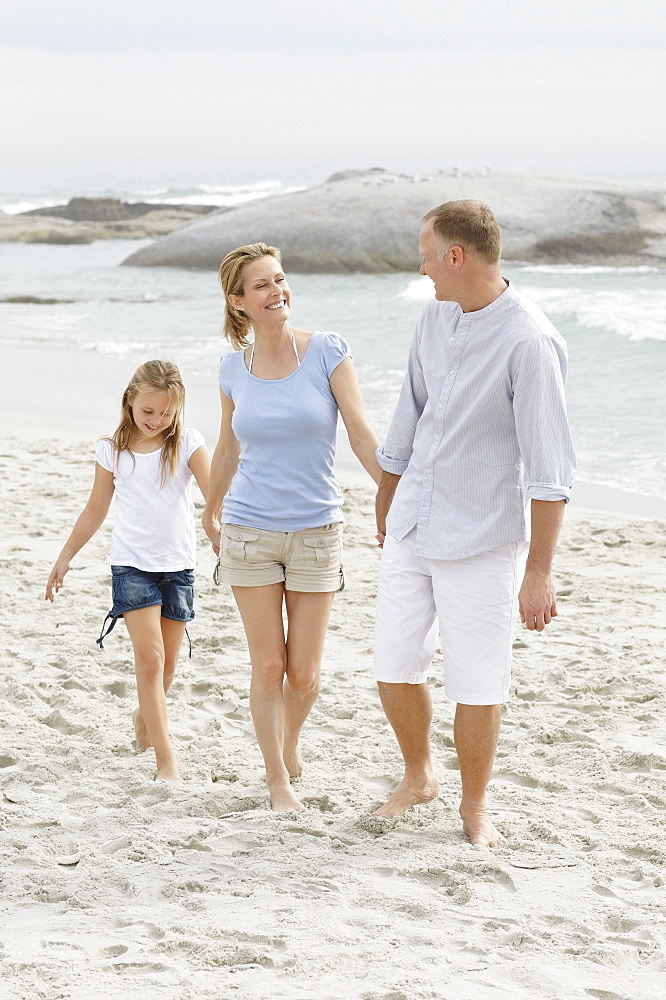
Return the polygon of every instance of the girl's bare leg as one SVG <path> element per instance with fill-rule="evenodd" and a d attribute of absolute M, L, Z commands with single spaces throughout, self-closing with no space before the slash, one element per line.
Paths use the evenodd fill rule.
<path fill-rule="evenodd" d="M 287 668 L 283 692 L 284 710 L 284 728 L 283 759 L 289 775 L 294 778 L 302 773 L 303 763 L 298 741 L 301 729 L 317 698 L 320 687 L 320 671 L 327 626 L 335 592 L 309 593 L 285 591 L 288 624 L 287 645 Z"/>
<path fill-rule="evenodd" d="M 272 809 L 276 811 L 301 810 L 303 806 L 291 789 L 288 772 L 283 759 L 284 731 L 284 713 L 283 690 L 286 667 L 286 649 L 282 616 L 283 583 L 258 587 L 232 587 L 242 619 L 248 643 L 252 668 L 250 692 L 250 707 L 256 734 L 266 769 L 266 779 Z"/>
<path fill-rule="evenodd" d="M 165 649 L 161 623 L 161 609 L 159 605 L 128 612 L 123 616 L 133 645 L 139 705 L 150 743 L 155 749 L 158 778 L 176 781 L 179 777 L 177 762 L 169 739 L 166 703 L 164 691 Z"/>
<path fill-rule="evenodd" d="M 167 693 L 174 679 L 179 653 L 185 633 L 186 624 L 161 617 L 160 621 L 165 657 L 164 663 L 163 686 L 164 693 Z M 147 749 L 153 746 L 148 733 L 147 728 L 140 708 L 137 708 L 133 714 L 133 719 L 137 745 L 140 749 Z"/>

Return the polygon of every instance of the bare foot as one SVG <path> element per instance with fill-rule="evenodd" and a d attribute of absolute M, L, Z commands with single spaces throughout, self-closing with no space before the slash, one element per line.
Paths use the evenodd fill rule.
<path fill-rule="evenodd" d="M 300 749 L 297 743 L 292 750 L 285 749 L 283 753 L 283 759 L 290 778 L 296 778 L 302 775 L 304 763 Z"/>
<path fill-rule="evenodd" d="M 506 844 L 506 840 L 496 828 L 490 816 L 484 807 L 468 807 L 464 808 L 461 804 L 459 811 L 463 822 L 463 829 L 473 845 L 494 847 Z"/>
<path fill-rule="evenodd" d="M 289 784 L 276 784 L 268 787 L 270 797 L 271 809 L 276 812 L 300 811 L 305 808 L 302 802 L 296 797 Z"/>
<path fill-rule="evenodd" d="M 140 708 L 136 708 L 132 716 L 134 727 L 137 747 L 142 750 L 149 749 L 152 745 Z"/>
<path fill-rule="evenodd" d="M 180 776 L 177 763 L 176 764 L 175 759 L 172 763 L 166 764 L 159 768 L 156 773 L 155 780 L 175 781 L 176 782 L 180 781 Z"/>
<path fill-rule="evenodd" d="M 378 809 L 371 814 L 374 816 L 392 818 L 400 815 L 413 805 L 427 802 L 437 797 L 439 793 L 439 784 L 433 772 L 426 772 L 422 777 L 415 779 L 404 777 L 388 800 Z"/>

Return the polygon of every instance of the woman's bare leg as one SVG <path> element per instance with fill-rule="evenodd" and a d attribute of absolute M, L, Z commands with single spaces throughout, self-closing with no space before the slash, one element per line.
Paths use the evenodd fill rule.
<path fill-rule="evenodd" d="M 186 624 L 161 617 L 160 621 L 164 650 L 164 657 L 163 690 L 166 695 L 173 681 L 180 649 L 185 634 Z M 139 748 L 147 749 L 153 746 L 148 733 L 147 728 L 140 708 L 137 708 L 133 714 L 136 741 Z"/>
<path fill-rule="evenodd" d="M 179 778 L 178 766 L 169 738 L 164 683 L 165 649 L 161 623 L 161 607 L 157 605 L 128 612 L 124 616 L 134 651 L 138 701 L 150 743 L 155 749 L 157 768 L 157 778 L 175 780 Z"/>
<path fill-rule="evenodd" d="M 242 619 L 248 643 L 252 668 L 250 692 L 250 707 L 256 734 L 266 769 L 266 779 L 272 810 L 277 811 L 299 810 L 304 808 L 291 789 L 288 771 L 283 761 L 284 721 L 283 687 L 287 664 L 282 609 L 284 590 L 283 583 L 258 587 L 232 587 Z"/>
<path fill-rule="evenodd" d="M 335 592 L 317 593 L 305 593 L 293 591 L 285 591 L 288 624 L 287 645 L 287 666 L 283 692 L 284 708 L 284 727 L 283 760 L 290 777 L 296 777 L 302 773 L 303 762 L 298 742 L 301 729 L 319 694 L 321 662 L 327 626 Z"/>

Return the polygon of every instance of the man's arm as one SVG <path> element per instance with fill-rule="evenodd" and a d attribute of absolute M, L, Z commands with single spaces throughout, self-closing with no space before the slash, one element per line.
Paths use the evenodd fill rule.
<path fill-rule="evenodd" d="M 561 500 L 548 501 L 532 499 L 531 504 L 531 539 L 524 578 L 519 595 L 519 605 L 521 621 L 525 623 L 527 629 L 541 632 L 557 614 L 555 590 L 552 578 L 552 563 L 563 518 L 565 501 Z"/>
<path fill-rule="evenodd" d="M 383 547 L 386 533 L 386 518 L 401 476 L 382 470 L 382 475 L 376 496 L 375 504 L 377 528 L 377 533 L 376 537 L 380 547 Z"/>
<path fill-rule="evenodd" d="M 382 474 L 376 497 L 377 539 L 379 546 L 383 547 L 386 531 L 386 518 L 402 474 L 406 471 L 411 457 L 414 438 L 417 426 L 427 401 L 428 393 L 420 359 L 420 320 L 410 347 L 407 369 L 398 400 L 384 445 L 377 450 L 376 454 Z"/>

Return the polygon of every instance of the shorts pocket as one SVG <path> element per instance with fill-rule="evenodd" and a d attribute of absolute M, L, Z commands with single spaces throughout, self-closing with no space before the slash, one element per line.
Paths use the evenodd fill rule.
<path fill-rule="evenodd" d="M 120 565 L 112 565 L 111 568 L 112 578 L 121 578 L 137 572 L 135 567 Z"/>
<path fill-rule="evenodd" d="M 337 534 L 315 535 L 303 535 L 303 543 L 306 548 L 306 557 L 309 562 L 314 561 L 315 565 L 322 568 L 329 567 L 337 555 L 339 546 L 339 540 Z"/>
<path fill-rule="evenodd" d="M 246 528 L 238 526 L 224 527 L 223 540 L 223 548 L 225 553 L 231 560 L 242 561 L 252 561 L 252 550 L 251 543 L 257 542 L 260 536 L 260 532 L 256 529 Z"/>

